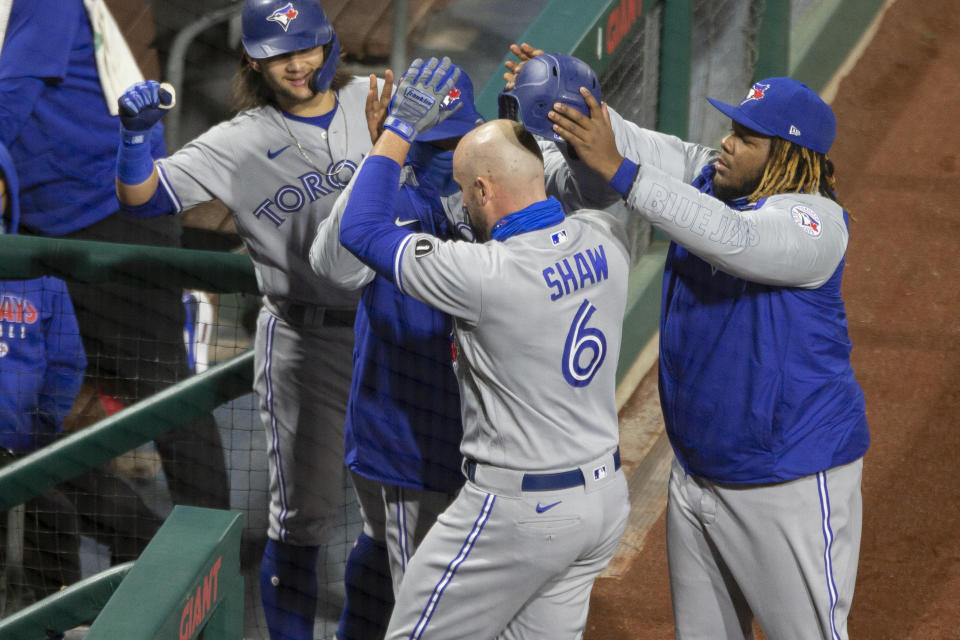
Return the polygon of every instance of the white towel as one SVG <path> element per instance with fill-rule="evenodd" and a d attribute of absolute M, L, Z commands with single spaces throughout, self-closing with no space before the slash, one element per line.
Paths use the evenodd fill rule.
<path fill-rule="evenodd" d="M 107 107 L 112 115 L 118 115 L 117 99 L 133 84 L 144 81 L 144 77 L 123 35 L 103 0 L 84 0 L 84 5 L 88 13 L 93 30 L 95 57 L 99 78 Z"/>

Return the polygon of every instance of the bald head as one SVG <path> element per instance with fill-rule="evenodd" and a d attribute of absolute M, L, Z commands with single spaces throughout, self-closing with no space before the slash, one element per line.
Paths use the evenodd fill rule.
<path fill-rule="evenodd" d="M 517 122 L 502 119 L 488 122 L 473 130 L 463 137 L 455 150 L 453 162 L 454 176 L 466 195 L 469 188 L 480 189 L 483 206 L 490 206 L 490 213 L 498 219 L 539 201 L 546 199 L 542 156 L 534 138 Z"/>

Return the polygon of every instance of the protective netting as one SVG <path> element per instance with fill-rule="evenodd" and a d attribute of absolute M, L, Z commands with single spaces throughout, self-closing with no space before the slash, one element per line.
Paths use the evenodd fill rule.
<path fill-rule="evenodd" d="M 0 516 L 6 538 L 4 572 L 0 588 L 0 616 L 117 563 L 137 557 L 175 504 L 192 504 L 240 510 L 246 515 L 242 559 L 246 588 L 245 638 L 267 637 L 259 593 L 259 569 L 268 523 L 269 491 L 266 436 L 255 395 L 249 392 L 176 430 L 77 477 Z M 203 292 L 178 289 L 161 294 L 144 289 L 131 302 L 120 292 L 94 294 L 77 314 L 83 325 L 99 327 L 96 342 L 112 342 L 118 349 L 100 351 L 88 340 L 86 356 L 97 378 L 74 392 L 73 411 L 65 420 L 66 432 L 82 429 L 175 383 L 243 352 L 251 347 L 260 298 L 253 294 Z M 755 38 L 761 4 L 725 0 L 698 1 L 694 5 L 689 139 L 716 145 L 729 124 L 703 100 L 707 96 L 736 102 L 748 84 L 756 55 Z M 600 79 L 605 99 L 627 119 L 654 129 L 657 124 L 663 3 L 645 9 L 639 26 L 630 33 Z M 187 140 L 228 115 L 225 98 L 237 59 L 235 23 L 221 22 L 203 34 L 192 47 L 186 76 L 190 89 L 179 96 L 188 121 L 181 134 Z M 317 636 L 332 637 L 344 601 L 344 564 L 362 525 L 349 479 L 341 486 L 342 498 L 330 543 L 322 548 L 318 566 L 319 598 Z M 175 33 L 211 11 L 237 4 L 233 2 L 171 0 L 154 4 L 162 63 Z M 237 249 L 237 241 L 188 227 L 183 238 L 184 247 Z M 4 335 L 20 330 L 17 322 L 4 316 L 0 320 Z M 154 324 L 165 328 L 150 337 L 141 331 Z M 488 79 L 473 78 L 478 89 Z M 525 25 L 515 25 L 517 39 Z"/>
<path fill-rule="evenodd" d="M 729 121 L 705 100 L 709 97 L 732 103 L 738 103 L 749 87 L 757 54 L 756 39 L 759 17 L 762 13 L 764 1 L 744 2 L 737 0 L 720 0 L 711 2 L 695 2 L 693 7 L 691 65 L 691 91 L 689 109 L 689 140 L 716 147 L 729 128 Z"/>
<path fill-rule="evenodd" d="M 653 9 L 645 12 L 639 25 L 625 36 L 612 60 L 600 79 L 604 99 L 626 119 L 648 128 L 656 128 L 659 85 L 659 56 L 663 10 L 663 4 L 656 4 Z"/>

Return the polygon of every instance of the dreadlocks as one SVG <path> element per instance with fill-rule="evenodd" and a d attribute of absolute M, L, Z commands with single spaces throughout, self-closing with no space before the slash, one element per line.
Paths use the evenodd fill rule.
<path fill-rule="evenodd" d="M 777 137 L 771 137 L 771 151 L 759 184 L 752 194 L 747 197 L 749 201 L 756 202 L 763 198 L 780 193 L 808 193 L 819 194 L 839 203 L 836 193 L 836 182 L 834 165 L 826 155 Z"/>

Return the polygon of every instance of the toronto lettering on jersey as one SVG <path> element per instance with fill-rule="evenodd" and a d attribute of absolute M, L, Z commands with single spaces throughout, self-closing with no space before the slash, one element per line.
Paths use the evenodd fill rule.
<path fill-rule="evenodd" d="M 697 201 L 686 198 L 658 184 L 653 184 L 643 206 L 679 228 L 688 228 L 694 233 L 716 243 L 742 247 L 754 246 L 759 243 L 759 237 L 754 223 L 724 210 L 718 220 L 712 221 L 714 211 L 708 207 L 700 205 Z M 712 230 L 707 236 L 708 229 Z"/>
<path fill-rule="evenodd" d="M 543 277 L 549 289 L 553 290 L 550 296 L 550 301 L 555 301 L 572 292 L 608 279 L 608 263 L 602 243 L 595 248 L 573 254 L 542 270 Z"/>
<path fill-rule="evenodd" d="M 201 582 L 198 582 L 195 593 L 189 597 L 182 612 L 179 628 L 179 640 L 187 640 L 193 636 L 218 602 L 218 580 L 222 562 L 222 556 L 217 558 L 210 569 Z"/>
<path fill-rule="evenodd" d="M 340 160 L 329 165 L 325 174 L 317 171 L 308 172 L 298 177 L 299 184 L 285 184 L 278 188 L 272 197 L 265 200 L 253 209 L 252 213 L 256 218 L 268 221 L 278 227 L 286 220 L 285 214 L 292 214 L 301 210 L 307 203 L 311 203 L 326 195 L 345 188 L 357 167 L 355 162 L 348 160 Z"/>

